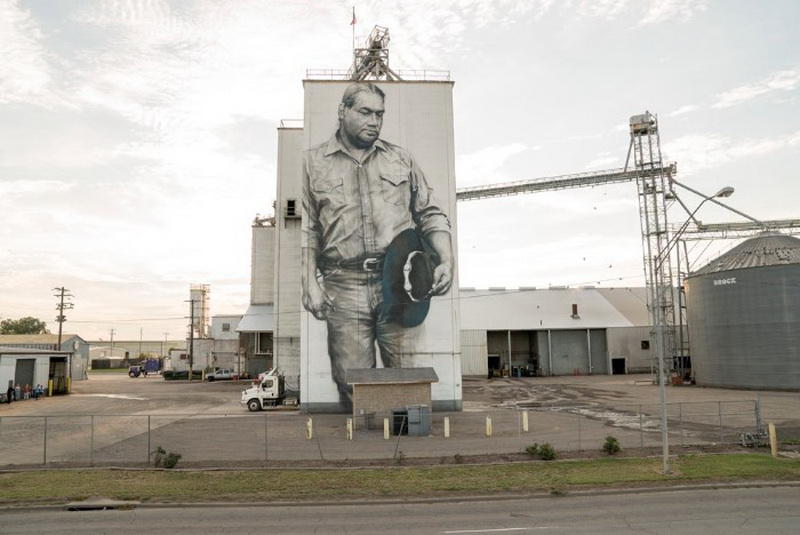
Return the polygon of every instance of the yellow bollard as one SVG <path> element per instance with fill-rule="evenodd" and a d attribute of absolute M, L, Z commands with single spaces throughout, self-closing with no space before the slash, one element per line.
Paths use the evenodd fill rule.
<path fill-rule="evenodd" d="M 390 436 L 389 419 L 384 417 L 383 422 L 384 438 L 385 440 L 389 440 Z"/>
<path fill-rule="evenodd" d="M 486 416 L 486 436 L 491 438 L 492 434 L 492 422 L 491 417 Z"/>
<path fill-rule="evenodd" d="M 528 417 L 528 412 L 527 410 L 522 412 L 522 427 L 524 432 L 528 432 L 529 430 Z"/>
<path fill-rule="evenodd" d="M 450 436 L 450 422 L 449 417 L 444 417 L 444 438 L 449 438 Z"/>
<path fill-rule="evenodd" d="M 201 372 L 201 381 L 205 381 L 206 379 L 206 372 L 204 368 Z"/>
<path fill-rule="evenodd" d="M 67 393 L 71 393 L 71 378 L 67 376 L 66 381 L 67 389 Z"/>
<path fill-rule="evenodd" d="M 352 418 L 347 418 L 346 421 L 346 439 L 348 440 L 352 440 L 353 438 L 353 422 Z"/>
<path fill-rule="evenodd" d="M 306 439 L 310 441 L 313 437 L 313 422 L 311 417 L 310 416 L 307 420 L 306 425 Z"/>
<path fill-rule="evenodd" d="M 52 396 L 53 394 L 53 388 L 54 384 L 52 379 L 49 379 L 48 382 L 48 397 Z"/>
<path fill-rule="evenodd" d="M 778 447 L 777 438 L 777 434 L 775 426 L 773 423 L 768 423 L 768 430 L 770 445 L 771 453 L 773 457 L 777 457 Z"/>

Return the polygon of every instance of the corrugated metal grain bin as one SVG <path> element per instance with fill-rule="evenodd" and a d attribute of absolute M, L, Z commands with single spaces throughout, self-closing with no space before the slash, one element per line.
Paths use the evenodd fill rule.
<path fill-rule="evenodd" d="M 762 389 L 800 389 L 800 239 L 776 233 L 763 233 L 742 243 L 690 275 L 686 281 L 688 322 L 693 372 L 697 383 L 701 385 Z"/>

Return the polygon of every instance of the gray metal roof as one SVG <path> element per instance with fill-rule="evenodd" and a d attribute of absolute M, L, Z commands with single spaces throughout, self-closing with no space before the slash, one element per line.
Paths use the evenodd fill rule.
<path fill-rule="evenodd" d="M 779 265 L 796 264 L 800 263 L 800 239 L 795 237 L 774 232 L 765 232 L 745 241 L 691 274 L 691 276 L 749 268 Z"/>
<path fill-rule="evenodd" d="M 437 383 L 439 379 L 435 371 L 432 367 L 421 367 L 417 368 L 379 368 L 353 369 L 347 370 L 346 381 L 349 384 L 381 384 L 404 383 Z"/>
<path fill-rule="evenodd" d="M 559 289 L 554 288 L 530 290 L 511 289 L 503 291 L 460 289 L 461 330 L 530 330 L 607 328 L 649 325 L 650 319 L 646 305 L 646 288 L 571 288 L 563 287 Z M 578 317 L 572 317 L 572 304 L 578 304 Z"/>

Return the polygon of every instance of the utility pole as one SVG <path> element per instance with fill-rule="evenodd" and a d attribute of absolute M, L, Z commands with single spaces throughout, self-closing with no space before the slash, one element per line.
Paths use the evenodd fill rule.
<path fill-rule="evenodd" d="M 188 378 L 191 383 L 193 372 L 193 356 L 194 324 L 194 306 L 197 300 L 191 299 L 185 302 L 190 303 L 190 313 L 189 336 L 189 374 Z"/>
<path fill-rule="evenodd" d="M 70 291 L 64 287 L 57 287 L 52 290 L 58 293 L 53 295 L 60 300 L 55 308 L 59 311 L 56 320 L 59 324 L 58 335 L 58 340 L 56 349 L 60 351 L 61 349 L 63 327 L 63 323 L 66 321 L 66 317 L 63 311 L 73 309 L 74 303 L 64 301 L 74 296 L 68 292 Z"/>
<path fill-rule="evenodd" d="M 113 350 L 114 346 L 113 346 L 115 330 L 113 328 L 111 329 L 110 330 L 110 357 L 114 358 L 113 357 Z"/>
<path fill-rule="evenodd" d="M 62 287 L 52 289 L 57 292 L 54 296 L 60 300 L 55 308 L 59 311 L 56 320 L 59 324 L 57 345 L 56 350 L 61 351 L 63 324 L 66 320 L 66 317 L 63 311 L 71 309 L 75 306 L 70 302 L 64 300 L 75 296 L 69 293 L 69 290 L 62 286 Z M 71 354 L 68 363 L 68 389 L 71 390 L 72 372 L 72 365 L 73 359 Z"/>
<path fill-rule="evenodd" d="M 163 332 L 164 336 L 164 342 L 162 342 L 161 350 L 161 354 L 162 360 L 165 356 L 165 346 L 167 342 L 168 332 Z"/>

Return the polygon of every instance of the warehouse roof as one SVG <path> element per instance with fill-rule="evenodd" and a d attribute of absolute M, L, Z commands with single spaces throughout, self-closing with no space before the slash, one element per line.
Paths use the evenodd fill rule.
<path fill-rule="evenodd" d="M 0 345 L 5 346 L 20 344 L 31 345 L 51 344 L 54 345 L 58 343 L 58 334 L 17 334 L 7 335 L 0 335 Z M 83 340 L 79 335 L 73 334 L 62 334 L 62 343 L 76 337 Z"/>
<path fill-rule="evenodd" d="M 646 288 L 572 288 L 563 287 L 543 289 L 479 290 L 461 288 L 460 296 L 461 330 L 502 330 L 575 329 L 644 326 L 650 324 L 646 303 Z M 577 314 L 573 315 L 572 304 L 577 305 Z"/>
<path fill-rule="evenodd" d="M 347 370 L 346 380 L 347 384 L 392 384 L 403 383 L 407 384 L 420 383 L 435 383 L 440 380 L 432 367 L 421 367 L 419 368 L 377 368 L 355 369 Z"/>
<path fill-rule="evenodd" d="M 691 276 L 748 268 L 792 264 L 800 264 L 800 239 L 795 237 L 774 232 L 765 232 L 743 242 L 691 274 Z"/>

